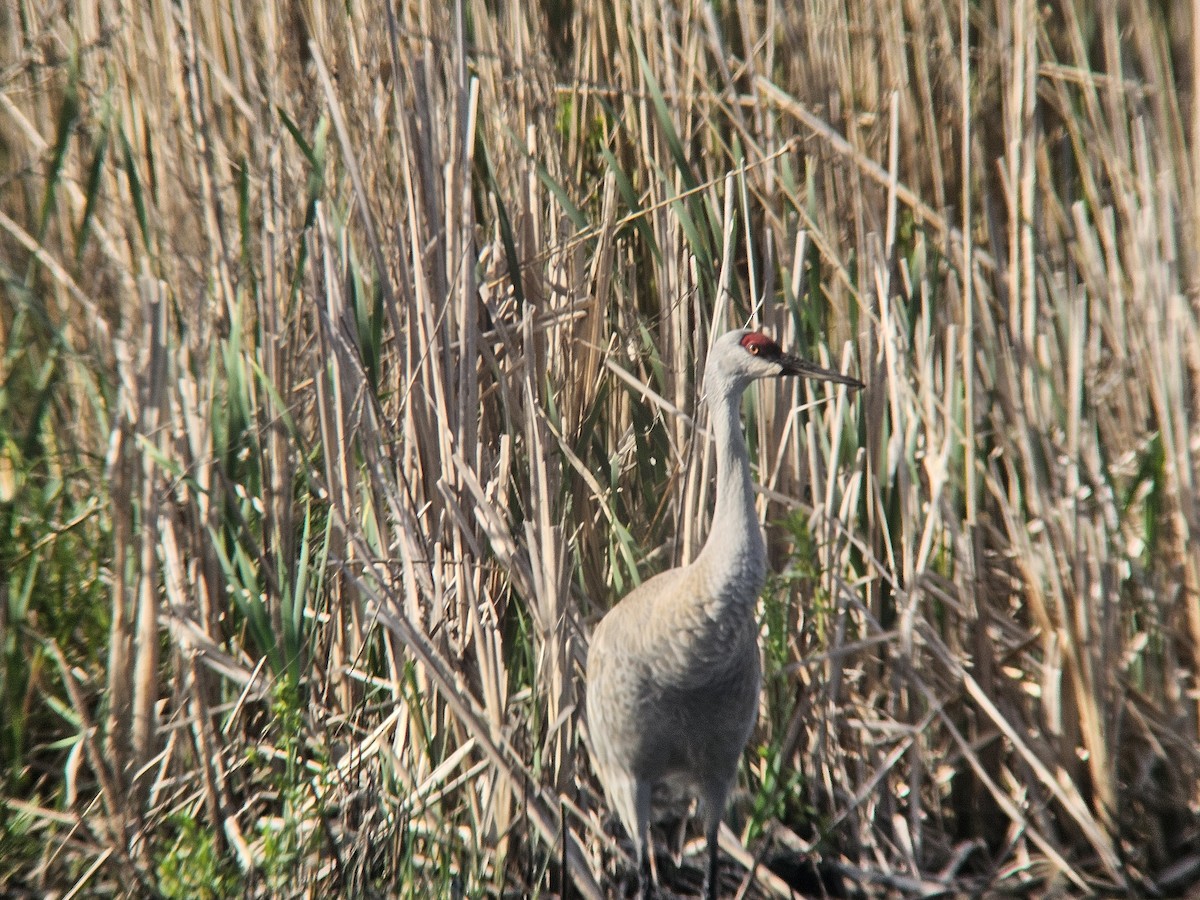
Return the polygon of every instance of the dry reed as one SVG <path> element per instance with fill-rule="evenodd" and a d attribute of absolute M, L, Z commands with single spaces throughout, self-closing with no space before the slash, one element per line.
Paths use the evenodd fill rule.
<path fill-rule="evenodd" d="M 0 321 L 5 349 L 0 411 L 0 642 L 4 648 L 0 880 L 20 893 L 300 896 L 527 893 L 605 896 L 620 860 L 583 748 L 580 667 L 591 623 L 641 576 L 691 557 L 707 533 L 712 467 L 697 386 L 710 336 L 746 320 L 870 385 L 857 400 L 810 387 L 763 388 L 746 412 L 775 569 L 762 607 L 769 680 L 726 850 L 750 871 L 740 889 L 762 897 L 840 885 L 869 895 L 1007 891 L 1177 895 L 1200 880 L 1200 507 L 1200 255 L 1196 141 L 1200 108 L 1188 46 L 1200 46 L 1200 12 L 1184 3 L 748 3 L 397 4 L 44 2 L 32 0 L 0 11 Z"/>

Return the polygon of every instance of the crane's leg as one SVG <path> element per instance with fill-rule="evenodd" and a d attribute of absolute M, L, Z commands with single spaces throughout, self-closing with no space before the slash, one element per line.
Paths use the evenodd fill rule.
<path fill-rule="evenodd" d="M 634 799 L 637 835 L 635 841 L 638 853 L 639 873 L 639 888 L 638 895 L 641 900 L 647 900 L 656 895 L 657 878 L 650 835 L 652 785 L 647 781 L 639 779 L 635 781 Z"/>
<path fill-rule="evenodd" d="M 651 858 L 652 854 L 650 849 L 647 845 L 641 849 L 638 870 L 638 900 L 650 900 L 654 895 L 654 884 L 655 880 L 653 875 Z"/>
<path fill-rule="evenodd" d="M 719 892 L 719 832 L 728 796 L 732 785 L 731 781 L 713 780 L 705 786 L 701 797 L 704 816 L 708 852 L 706 886 L 706 900 L 718 900 Z"/>
<path fill-rule="evenodd" d="M 719 856 L 719 831 L 721 819 L 713 816 L 707 824 L 707 846 L 708 854 L 706 880 L 706 900 L 718 900 L 719 890 L 718 866 Z"/>

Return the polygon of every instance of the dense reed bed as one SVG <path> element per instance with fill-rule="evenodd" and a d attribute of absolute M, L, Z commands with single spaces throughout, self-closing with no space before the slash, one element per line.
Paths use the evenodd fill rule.
<path fill-rule="evenodd" d="M 725 843 L 730 895 L 979 893 L 1177 895 L 1200 881 L 1200 399 L 1200 106 L 1192 60 L 1200 57 L 1196 3 L 992 2 L 483 3 L 151 2 L 21 0 L 0 8 L 0 773 L 0 882 L 12 896 L 605 896 L 624 862 L 587 760 L 580 666 L 591 625 L 633 583 L 694 554 L 708 529 L 712 463 L 697 382 L 711 336 L 751 320 L 791 347 L 869 383 L 854 398 L 820 387 L 762 386 L 745 409 L 775 576 L 761 599 L 766 688 Z M 695 889 L 696 863 L 663 872 L 672 892 Z"/>

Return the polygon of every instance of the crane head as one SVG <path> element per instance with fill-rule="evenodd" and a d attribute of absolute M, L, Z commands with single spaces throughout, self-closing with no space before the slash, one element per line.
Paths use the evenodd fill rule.
<path fill-rule="evenodd" d="M 723 335 L 715 341 L 709 354 L 705 377 L 706 393 L 723 387 L 727 390 L 743 390 L 752 380 L 790 376 L 796 376 L 842 384 L 854 389 L 864 388 L 862 381 L 836 371 L 824 368 L 797 356 L 785 353 L 777 343 L 758 331 L 737 330 Z"/>

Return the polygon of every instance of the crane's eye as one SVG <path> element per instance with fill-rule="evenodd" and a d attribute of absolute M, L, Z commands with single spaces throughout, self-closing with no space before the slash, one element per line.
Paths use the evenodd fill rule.
<path fill-rule="evenodd" d="M 740 341 L 741 345 L 752 355 L 770 360 L 776 359 L 780 352 L 778 345 L 761 333 L 751 332 L 744 335 Z"/>

